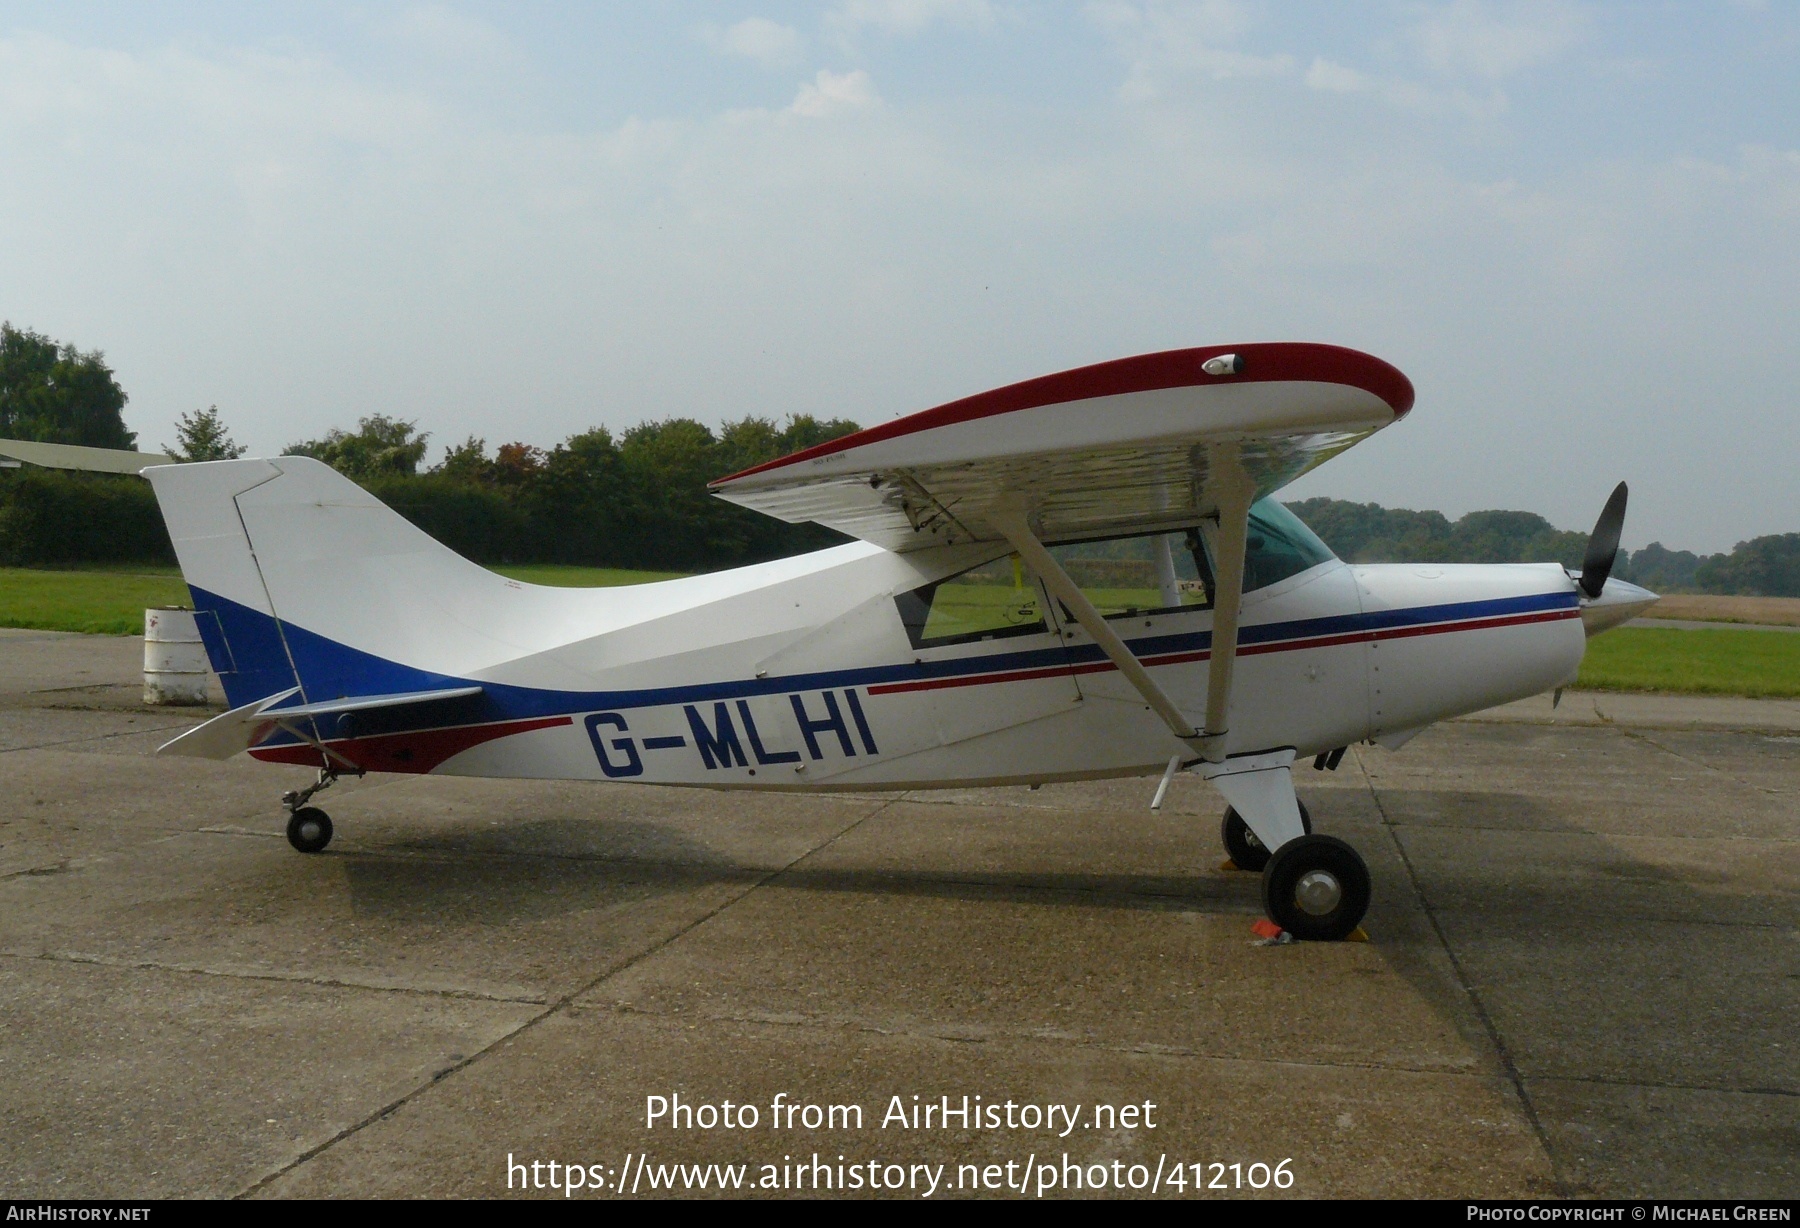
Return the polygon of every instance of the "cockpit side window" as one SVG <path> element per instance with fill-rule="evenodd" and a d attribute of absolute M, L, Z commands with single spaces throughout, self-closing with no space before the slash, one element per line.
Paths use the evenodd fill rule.
<path fill-rule="evenodd" d="M 1214 599 L 1214 569 L 1204 534 L 1192 530 L 1054 545 L 1049 550 L 1101 614 L 1108 619 L 1209 609 Z M 1013 554 L 899 595 L 895 600 L 912 647 L 924 648 L 1047 632 L 1040 585 Z M 1246 543 L 1245 592 L 1264 588 L 1333 558 L 1332 553 L 1293 513 L 1272 499 L 1260 500 L 1251 508 Z"/>

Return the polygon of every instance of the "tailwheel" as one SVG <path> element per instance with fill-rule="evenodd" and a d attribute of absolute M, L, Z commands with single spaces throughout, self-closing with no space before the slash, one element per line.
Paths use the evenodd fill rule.
<path fill-rule="evenodd" d="M 1239 869 L 1251 872 L 1262 872 L 1270 858 L 1270 853 L 1234 808 L 1228 808 L 1222 820 L 1221 831 L 1223 845 L 1233 864 Z M 1304 832 L 1310 835 L 1313 829 L 1309 811 L 1303 802 L 1297 802 Z"/>
<path fill-rule="evenodd" d="M 303 853 L 318 853 L 327 846 L 333 836 L 333 825 L 328 815 L 322 810 L 312 807 L 301 807 L 292 813 L 287 825 L 287 838 L 294 848 Z"/>
<path fill-rule="evenodd" d="M 1264 905 L 1269 918 L 1300 941 L 1340 941 L 1351 935 L 1364 917 L 1371 898 L 1371 880 L 1364 860 L 1350 845 L 1334 837 L 1308 834 L 1285 844 L 1274 853 L 1263 872 L 1262 890 Z"/>

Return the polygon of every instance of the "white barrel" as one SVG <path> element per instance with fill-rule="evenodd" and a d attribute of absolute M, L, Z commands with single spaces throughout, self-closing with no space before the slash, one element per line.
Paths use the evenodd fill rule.
<path fill-rule="evenodd" d="M 150 705 L 186 705 L 206 703 L 208 698 L 209 664 L 193 611 L 181 608 L 154 608 L 145 610 L 144 673 L 144 702 Z"/>

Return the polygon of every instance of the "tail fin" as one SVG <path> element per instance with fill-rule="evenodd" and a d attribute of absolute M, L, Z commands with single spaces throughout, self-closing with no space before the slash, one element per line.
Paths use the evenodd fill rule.
<path fill-rule="evenodd" d="M 199 628 L 210 662 L 234 708 L 298 686 L 297 675 L 283 642 L 235 498 L 279 477 L 281 471 L 265 460 L 243 460 L 147 468 L 143 474 L 151 481 L 195 606 Z"/>
<path fill-rule="evenodd" d="M 432 691 L 454 684 L 471 670 L 519 655 L 522 645 L 495 634 L 494 619 L 524 596 L 520 586 L 461 558 L 336 471 L 311 458 L 284 457 L 153 467 L 143 471 L 152 483 L 198 612 L 205 647 L 233 708 L 297 686 L 309 703 L 346 696 Z"/>

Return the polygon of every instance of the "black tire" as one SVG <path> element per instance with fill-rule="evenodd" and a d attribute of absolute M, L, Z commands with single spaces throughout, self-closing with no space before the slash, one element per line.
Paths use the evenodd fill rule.
<path fill-rule="evenodd" d="M 333 825 L 328 815 L 322 810 L 312 807 L 304 807 L 293 812 L 287 824 L 287 838 L 294 848 L 303 853 L 318 853 L 328 845 L 333 835 Z"/>
<path fill-rule="evenodd" d="M 1297 939 L 1309 941 L 1341 941 L 1355 931 L 1365 915 L 1371 899 L 1372 883 L 1365 863 L 1352 846 L 1334 837 L 1309 834 L 1286 844 L 1276 851 L 1263 872 L 1262 890 L 1264 906 L 1270 919 Z"/>
<path fill-rule="evenodd" d="M 1222 820 L 1221 836 L 1224 847 L 1231 860 L 1239 869 L 1251 872 L 1261 872 L 1269 860 L 1269 851 L 1257 838 L 1235 809 L 1228 807 Z M 1313 829 L 1309 811 L 1303 802 L 1298 802 L 1304 832 L 1310 835 Z"/>

